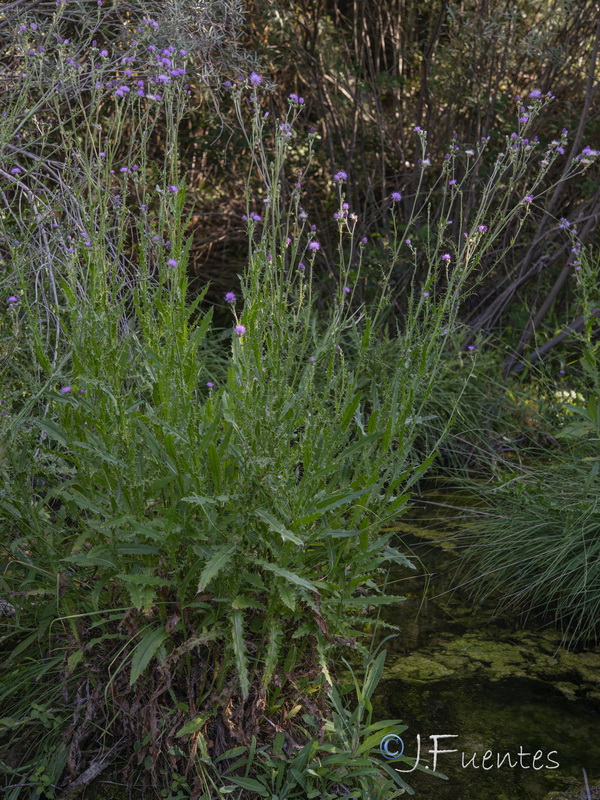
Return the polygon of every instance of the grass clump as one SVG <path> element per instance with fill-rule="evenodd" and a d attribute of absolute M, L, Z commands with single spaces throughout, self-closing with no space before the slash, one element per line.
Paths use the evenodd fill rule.
<path fill-rule="evenodd" d="M 572 339 L 579 352 L 579 368 L 573 363 L 560 384 L 575 388 L 557 388 L 557 381 L 547 374 L 539 383 L 537 404 L 530 390 L 530 401 L 539 415 L 538 425 L 551 444 L 539 442 L 534 454 L 519 458 L 519 462 L 506 460 L 499 464 L 487 486 L 475 490 L 486 507 L 493 513 L 477 525 L 468 552 L 469 577 L 478 600 L 496 598 L 500 607 L 516 610 L 527 620 L 556 624 L 563 632 L 563 642 L 568 646 L 597 644 L 600 601 L 600 524 L 598 443 L 600 439 L 600 371 L 598 367 L 597 316 L 598 300 L 598 260 L 587 250 L 580 253 L 580 266 L 576 274 L 584 324 L 582 333 L 572 332 Z"/>

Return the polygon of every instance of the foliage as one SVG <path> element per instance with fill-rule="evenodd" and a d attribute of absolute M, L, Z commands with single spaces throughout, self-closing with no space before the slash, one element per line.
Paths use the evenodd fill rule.
<path fill-rule="evenodd" d="M 147 42 L 131 46 L 128 70 L 96 44 L 84 64 L 64 55 L 69 42 L 60 41 L 51 59 L 14 44 L 28 71 L 15 80 L 0 131 L 9 158 L 0 227 L 7 268 L 0 285 L 6 300 L 0 339 L 10 405 L 0 420 L 1 589 L 13 610 L 2 637 L 3 768 L 9 797 L 55 795 L 119 757 L 131 785 L 143 764 L 144 787 L 165 788 L 165 775 L 183 775 L 195 800 L 219 788 L 224 767 L 230 785 L 282 789 L 279 754 L 289 762 L 291 775 L 306 762 L 311 792 L 347 791 L 382 798 L 395 775 L 366 756 L 380 731 L 371 724 L 369 702 L 384 663 L 380 656 L 369 666 L 366 642 L 376 608 L 400 600 L 381 591 L 382 574 L 390 562 L 412 567 L 383 526 L 400 515 L 416 482 L 430 467 L 455 411 L 446 404 L 434 436 L 414 447 L 427 422 L 427 405 L 444 366 L 446 343 L 461 334 L 458 311 L 495 263 L 510 252 L 548 175 L 560 145 L 551 145 L 538 168 L 524 133 L 552 97 L 531 97 L 530 115 L 497 157 L 475 212 L 467 199 L 475 149 L 458 172 L 454 155 L 445 162 L 438 221 L 414 235 L 411 226 L 429 207 L 419 192 L 426 183 L 428 133 L 415 130 L 423 158 L 415 173 L 416 192 L 407 221 L 400 220 L 400 191 L 385 197 L 390 234 L 382 251 L 371 255 L 349 202 L 350 183 L 343 169 L 334 175 L 337 251 L 331 259 L 304 209 L 304 177 L 314 168 L 315 132 L 300 136 L 301 99 L 290 94 L 286 111 L 271 124 L 263 78 L 254 71 L 230 83 L 231 112 L 246 147 L 246 269 L 240 277 L 241 296 L 226 295 L 227 327 L 219 331 L 203 302 L 206 290 L 192 297 L 187 270 L 193 242 L 185 172 L 180 170 L 179 135 L 189 97 L 182 65 L 187 56 Z M 349 647 L 367 658 L 365 685 L 357 688 L 358 708 L 348 713 L 334 687 L 334 664 Z M 154 124 L 163 146 L 162 164 L 149 158 L 147 144 Z M 360 290 L 366 259 L 375 274 L 363 303 Z M 393 319 L 393 292 L 402 286 L 403 318 Z M 562 178 L 580 174 L 587 165 L 575 157 Z M 327 293 L 315 291 L 316 273 L 329 276 Z M 281 753 L 272 750 L 273 730 L 285 733 Z M 65 92 L 43 89 L 60 74 Z M 464 236 L 448 236 L 451 213 Z M 394 270 L 404 270 L 401 284 L 392 282 Z"/>

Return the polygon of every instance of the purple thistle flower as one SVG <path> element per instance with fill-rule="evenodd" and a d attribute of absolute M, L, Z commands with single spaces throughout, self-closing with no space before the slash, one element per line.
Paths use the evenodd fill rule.
<path fill-rule="evenodd" d="M 256 222 L 260 222 L 262 221 L 262 217 L 258 214 L 254 212 L 251 212 L 250 215 L 251 219 L 255 221 Z"/>
<path fill-rule="evenodd" d="M 361 244 L 366 244 L 368 241 L 367 237 L 363 237 L 361 240 Z"/>
<path fill-rule="evenodd" d="M 169 259 L 167 262 L 168 265 L 172 267 L 176 267 L 178 266 L 178 262 L 174 259 Z"/>
<path fill-rule="evenodd" d="M 333 182 L 344 181 L 348 179 L 348 174 L 344 171 L 342 170 L 333 175 Z"/>
<path fill-rule="evenodd" d="M 60 389 L 60 393 L 64 394 L 69 393 L 70 393 L 72 389 L 71 388 L 70 386 L 65 386 Z"/>
<path fill-rule="evenodd" d="M 100 51 L 99 55 L 104 58 L 108 57 L 108 51 L 105 49 L 104 49 Z"/>
<path fill-rule="evenodd" d="M 254 71 L 250 73 L 249 79 L 251 84 L 256 85 L 260 85 L 262 82 L 262 77 L 255 72 Z"/>
<path fill-rule="evenodd" d="M 308 246 L 309 250 L 313 251 L 317 251 L 320 250 L 321 244 L 317 241 L 311 241 Z"/>
<path fill-rule="evenodd" d="M 411 245 L 411 239 L 409 238 L 408 237 L 405 241 L 407 245 Z"/>
<path fill-rule="evenodd" d="M 423 296 L 425 297 L 429 297 L 429 292 L 423 292 Z"/>
<path fill-rule="evenodd" d="M 9 298 L 8 296 L 7 302 L 12 304 L 13 303 L 19 302 L 19 297 L 15 296 L 10 296 Z"/>
<path fill-rule="evenodd" d="M 489 227 L 485 225 L 481 225 L 477 227 L 478 232 L 482 233 L 487 232 L 488 228 Z"/>
<path fill-rule="evenodd" d="M 168 191 L 172 193 L 178 193 L 178 186 L 174 185 L 169 185 L 168 187 Z"/>
<path fill-rule="evenodd" d="M 15 175 L 20 173 L 22 172 L 21 168 L 17 167 L 15 167 L 10 170 L 10 173 Z"/>
<path fill-rule="evenodd" d="M 235 303 L 237 298 L 236 299 L 236 295 L 232 292 L 227 292 L 224 296 L 225 301 L 228 303 Z"/>
<path fill-rule="evenodd" d="M 475 350 L 475 346 L 471 345 L 469 345 L 468 348 L 469 351 L 471 351 Z"/>
<path fill-rule="evenodd" d="M 455 179 L 453 179 L 449 181 L 449 185 L 451 186 L 456 184 L 457 182 L 457 180 Z"/>
<path fill-rule="evenodd" d="M 310 356 L 308 360 L 311 362 L 314 362 L 315 361 L 315 357 L 314 356 Z"/>
<path fill-rule="evenodd" d="M 523 197 L 523 202 L 527 202 L 528 203 L 532 202 L 534 198 L 533 197 L 532 195 L 529 195 L 524 198 Z"/>
<path fill-rule="evenodd" d="M 288 97 L 289 100 L 294 103 L 298 103 L 299 99 L 298 95 L 294 93 L 291 93 Z"/>
<path fill-rule="evenodd" d="M 305 269 L 305 265 L 303 263 L 299 263 L 298 268 L 300 271 L 304 271 Z"/>
<path fill-rule="evenodd" d="M 557 145 L 556 150 L 559 154 L 564 155 L 564 149 L 562 146 L 558 146 Z"/>
<path fill-rule="evenodd" d="M 529 97 L 532 98 L 540 98 L 542 93 L 540 89 L 534 89 L 533 91 L 529 93 Z"/>
<path fill-rule="evenodd" d="M 235 328 L 235 333 L 241 336 L 242 335 L 246 333 L 246 329 L 244 325 L 238 324 Z"/>
<path fill-rule="evenodd" d="M 452 259 L 451 258 L 450 254 L 446 253 L 441 256 L 441 258 L 442 260 L 448 262 Z"/>
<path fill-rule="evenodd" d="M 400 202 L 402 199 L 402 194 L 399 192 L 392 192 L 390 196 L 392 201 L 395 202 Z"/>
<path fill-rule="evenodd" d="M 207 387 L 212 388 L 214 385 L 214 383 L 210 381 L 207 381 L 206 384 Z"/>

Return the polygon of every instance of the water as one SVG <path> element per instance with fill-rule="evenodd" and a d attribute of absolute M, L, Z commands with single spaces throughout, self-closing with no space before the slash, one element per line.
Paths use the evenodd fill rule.
<path fill-rule="evenodd" d="M 458 749 L 457 753 L 439 754 L 437 768 L 449 778 L 445 781 L 421 771 L 401 776 L 415 789 L 416 796 L 428 800 L 542 800 L 551 792 L 571 791 L 554 797 L 579 798 L 583 783 L 582 768 L 586 769 L 591 785 L 600 781 L 600 651 L 568 652 L 560 647 L 560 635 L 546 628 L 523 630 L 510 615 L 495 616 L 493 607 L 473 607 L 466 592 L 446 593 L 455 576 L 463 521 L 460 512 L 441 506 L 422 503 L 401 520 L 398 530 L 404 550 L 410 548 L 420 561 L 414 578 L 401 568 L 390 574 L 391 588 L 409 599 L 386 612 L 386 620 L 401 627 L 401 636 L 387 645 L 386 679 L 380 684 L 375 700 L 373 720 L 399 718 L 410 728 L 402 734 L 406 756 L 417 757 L 417 733 L 421 740 L 421 764 L 432 763 L 433 735 L 453 734 L 457 738 L 439 739 L 438 749 Z M 433 502 L 460 505 L 455 498 L 428 495 Z M 397 764 L 402 770 L 411 768 L 406 764 Z M 483 766 L 481 758 L 489 751 Z"/>
<path fill-rule="evenodd" d="M 600 716 L 588 707 L 569 700 L 548 684 L 521 679 L 507 679 L 497 682 L 484 679 L 438 681 L 421 687 L 394 680 L 385 681 L 380 687 L 376 714 L 381 719 L 401 718 L 409 728 L 402 734 L 406 756 L 417 757 L 417 733 L 421 738 L 421 757 L 432 763 L 433 735 L 454 734 L 457 738 L 439 740 L 438 749 L 454 749 L 460 752 L 438 755 L 437 770 L 449 776 L 446 781 L 418 772 L 402 776 L 415 790 L 417 797 L 429 800 L 542 800 L 551 790 L 569 786 L 570 780 L 580 783 L 584 767 L 592 780 L 600 780 Z M 510 756 L 497 768 L 497 754 Z M 485 762 L 485 770 L 481 767 L 485 751 L 491 751 Z M 520 759 L 519 752 L 532 754 Z M 401 769 L 409 769 L 408 765 L 400 764 Z M 533 757 L 541 752 L 534 764 Z M 470 759 L 477 754 L 474 764 Z"/>

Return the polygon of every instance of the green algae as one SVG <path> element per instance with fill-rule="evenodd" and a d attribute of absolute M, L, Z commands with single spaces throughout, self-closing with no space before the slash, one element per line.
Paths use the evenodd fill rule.
<path fill-rule="evenodd" d="M 560 647 L 560 634 L 554 634 L 554 647 L 549 647 L 550 636 L 545 632 L 537 636 L 531 632 L 516 631 L 507 633 L 497 632 L 492 640 L 487 633 L 467 632 L 460 636 L 440 636 L 435 645 L 410 654 L 389 656 L 386 668 L 386 676 L 409 682 L 431 683 L 444 678 L 474 676 L 492 681 L 496 681 L 509 677 L 527 678 L 549 682 L 570 698 L 587 698 L 592 705 L 598 705 L 598 696 L 600 688 L 600 652 L 588 652 L 574 653 Z"/>

